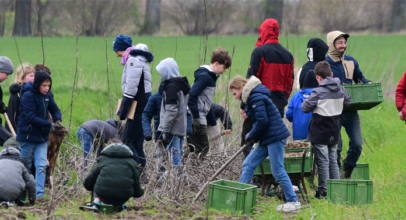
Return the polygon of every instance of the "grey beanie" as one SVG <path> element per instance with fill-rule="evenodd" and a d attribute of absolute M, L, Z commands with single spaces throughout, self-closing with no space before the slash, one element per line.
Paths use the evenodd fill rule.
<path fill-rule="evenodd" d="M 16 140 L 16 136 L 12 136 L 14 137 L 9 138 L 3 145 L 4 148 L 11 147 L 13 147 L 19 149 L 20 145 L 21 144 L 17 141 Z"/>
<path fill-rule="evenodd" d="M 1 56 L 0 59 L 0 72 L 3 73 L 12 74 L 14 69 L 14 67 L 11 60 L 7 57 L 5 56 Z"/>

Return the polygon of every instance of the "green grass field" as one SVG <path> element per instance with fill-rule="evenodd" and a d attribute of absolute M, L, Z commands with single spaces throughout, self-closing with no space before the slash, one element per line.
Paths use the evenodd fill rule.
<path fill-rule="evenodd" d="M 276 213 L 274 208 L 280 203 L 273 198 L 261 198 L 252 219 L 275 219 L 286 218 L 309 219 L 316 213 L 316 219 L 401 219 L 406 218 L 405 203 L 406 192 L 403 188 L 406 178 L 405 158 L 406 152 L 404 137 L 406 125 L 398 119 L 397 113 L 393 99 L 395 86 L 406 69 L 406 47 L 404 35 L 390 35 L 386 36 L 350 36 L 347 54 L 354 56 L 358 61 L 361 69 L 366 77 L 374 82 L 381 82 L 384 88 L 385 100 L 380 106 L 368 111 L 360 111 L 361 122 L 363 135 L 369 147 L 364 142 L 364 150 L 359 162 L 369 163 L 371 180 L 374 180 L 374 204 L 358 207 L 348 207 L 341 205 L 333 205 L 325 201 L 311 201 L 311 208 L 305 208 L 299 213 L 287 215 Z M 76 97 L 73 107 L 71 135 L 76 143 L 76 131 L 80 124 L 88 120 L 95 119 L 106 120 L 109 116 L 109 108 L 107 86 L 106 59 L 106 44 L 104 38 L 86 37 L 80 37 L 78 46 L 79 54 Z M 52 89 L 57 103 L 64 114 L 64 124 L 68 125 L 69 121 L 71 96 L 72 88 L 76 65 L 76 46 L 74 36 L 64 38 L 44 38 L 45 56 L 45 62 L 52 70 L 53 85 Z M 151 65 L 154 86 L 153 91 L 157 90 L 160 81 L 160 77 L 155 68 L 159 61 L 167 57 L 174 57 L 178 63 L 181 75 L 188 77 L 190 83 L 193 83 L 193 73 L 203 61 L 204 37 L 134 37 L 133 44 L 139 42 L 146 43 L 155 56 L 155 60 Z M 206 63 L 209 63 L 211 53 L 215 47 L 220 46 L 231 51 L 235 45 L 235 50 L 231 72 L 231 77 L 238 74 L 245 76 L 251 54 L 258 36 L 237 36 L 235 37 L 209 37 Z M 121 95 L 121 78 L 122 68 L 120 61 L 112 50 L 112 42 L 114 38 L 110 37 L 107 40 L 107 55 L 108 59 L 111 95 L 111 109 L 115 109 L 116 101 Z M 296 72 L 307 60 L 306 53 L 307 41 L 313 36 L 280 36 L 281 44 L 288 48 L 294 56 Z M 41 38 L 16 38 L 22 62 L 42 63 Z M 16 68 L 20 63 L 13 38 L 0 38 L 0 55 L 10 57 Z M 228 70 L 219 80 L 216 98 L 224 99 L 228 77 Z M 12 82 L 12 78 L 1 84 L 4 94 L 3 101 L 7 104 L 9 95 L 8 87 Z M 68 210 L 59 210 L 55 213 L 62 215 L 67 212 L 80 212 L 77 208 L 68 204 Z M 344 153 L 348 147 L 348 140 L 344 134 Z M 204 216 L 203 210 L 194 216 Z M 223 211 L 221 215 L 231 216 Z M 326 36 L 317 36 L 324 40 Z"/>

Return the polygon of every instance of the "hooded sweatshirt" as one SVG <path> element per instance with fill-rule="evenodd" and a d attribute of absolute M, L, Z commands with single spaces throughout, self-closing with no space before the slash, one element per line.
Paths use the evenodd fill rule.
<path fill-rule="evenodd" d="M 306 76 L 309 71 L 314 70 L 314 69 L 318 62 L 326 60 L 325 59 L 325 57 L 327 52 L 329 48 L 327 44 L 322 40 L 318 38 L 314 38 L 310 39 L 307 45 L 307 52 L 308 62 L 299 70 L 298 77 L 299 78 L 298 82 L 299 86 L 298 89 L 303 89 L 304 81 Z"/>
<path fill-rule="evenodd" d="M 282 109 L 287 105 L 287 101 L 292 90 L 294 78 L 293 69 L 294 60 L 292 54 L 280 44 L 278 40 L 279 30 L 278 22 L 274 19 L 266 19 L 259 28 L 259 38 L 255 46 L 257 47 L 252 53 L 249 67 L 247 73 L 247 79 L 253 76 L 257 77 L 262 83 L 265 86 L 271 91 L 271 99 L 278 109 Z M 245 108 L 242 104 L 241 109 Z"/>
<path fill-rule="evenodd" d="M 367 83 L 371 80 L 366 79 L 360 69 L 358 63 L 352 56 L 346 55 L 341 53 L 335 48 L 334 43 L 338 38 L 343 37 L 347 40 L 350 36 L 340 31 L 334 31 L 327 34 L 327 43 L 329 48 L 329 52 L 327 58 L 326 56 L 326 61 L 329 62 L 334 78 L 339 78 L 342 84 L 352 84 L 354 80 L 355 84 L 362 83 Z"/>
<path fill-rule="evenodd" d="M 17 141 L 32 142 L 40 143 L 48 141 L 48 138 L 52 123 L 48 119 L 48 111 L 50 112 L 54 121 L 62 121 L 61 113 L 53 98 L 51 96 L 49 92 L 45 95 L 39 92 L 40 85 L 47 79 L 52 79 L 47 72 L 40 71 L 35 74 L 35 79 L 33 83 L 29 82 L 24 84 L 21 91 L 20 106 L 19 105 L 20 113 L 18 120 Z"/>
<path fill-rule="evenodd" d="M 340 132 L 340 119 L 344 106 L 349 106 L 351 103 L 351 98 L 350 96 L 341 85 L 339 79 L 328 77 L 320 83 L 319 87 L 314 89 L 311 95 L 301 106 L 302 111 L 306 113 L 313 111 L 313 114 L 308 129 L 309 134 L 307 140 L 314 144 L 333 145 L 338 143 Z"/>
<path fill-rule="evenodd" d="M 85 179 L 83 184 L 87 190 L 96 192 L 96 193 L 104 203 L 120 206 L 127 202 L 132 197 L 138 198 L 144 194 L 144 190 L 141 188 L 139 174 L 137 167 L 137 164 L 133 158 L 133 154 L 130 148 L 123 144 L 113 143 L 103 149 L 100 156 L 97 160 L 97 162 Z"/>
<path fill-rule="evenodd" d="M 15 140 L 15 136 L 6 141 L 0 154 L 0 198 L 7 201 L 15 201 L 22 192 L 27 188 L 29 199 L 31 204 L 35 203 L 36 197 L 36 183 L 33 176 L 30 173 L 25 160 L 21 156 L 19 149 L 19 143 Z"/>
<path fill-rule="evenodd" d="M 187 108 L 189 93 L 191 88 L 186 77 L 180 77 L 179 72 L 178 66 L 173 58 L 168 58 L 161 61 L 156 68 L 163 80 L 162 85 L 163 90 L 162 97 L 162 101 L 160 117 L 160 124 L 158 129 L 160 132 L 169 133 L 173 135 L 182 136 L 186 136 L 187 126 Z"/>

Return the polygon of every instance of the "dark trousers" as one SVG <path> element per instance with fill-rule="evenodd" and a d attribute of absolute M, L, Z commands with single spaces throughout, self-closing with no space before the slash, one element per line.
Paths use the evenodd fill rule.
<path fill-rule="evenodd" d="M 201 154 L 200 157 L 202 159 L 206 156 L 209 150 L 209 142 L 207 134 L 207 126 L 205 125 L 200 125 L 200 131 L 197 133 L 194 132 L 187 138 L 189 146 L 190 152 L 194 152 L 197 155 Z"/>
<path fill-rule="evenodd" d="M 0 146 L 3 146 L 4 142 L 8 140 L 8 139 L 12 137 L 12 134 L 5 128 L 0 124 Z"/>
<path fill-rule="evenodd" d="M 243 125 L 241 137 L 241 147 L 245 145 L 245 136 L 252 130 L 253 126 L 253 122 L 252 122 L 249 117 L 248 119 L 245 119 Z M 252 144 L 245 148 L 245 149 L 243 152 L 245 158 L 249 155 L 252 150 L 253 144 Z M 282 108 L 283 109 L 278 109 L 280 113 L 282 118 L 284 117 L 284 109 Z"/>
<path fill-rule="evenodd" d="M 143 147 L 144 138 L 142 124 L 142 114 L 138 113 L 136 113 L 134 117 L 134 120 L 128 119 L 125 126 L 122 137 L 122 142 L 126 145 L 131 149 L 133 153 L 133 157 L 137 164 L 141 164 L 142 169 L 146 166 L 146 159 Z"/>

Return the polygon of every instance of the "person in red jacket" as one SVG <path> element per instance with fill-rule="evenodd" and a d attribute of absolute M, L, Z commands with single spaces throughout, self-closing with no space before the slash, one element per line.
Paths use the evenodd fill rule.
<path fill-rule="evenodd" d="M 282 118 L 284 117 L 284 108 L 288 103 L 288 99 L 292 90 L 294 79 L 293 68 L 294 60 L 292 54 L 280 44 L 278 39 L 279 31 L 278 21 L 274 19 L 266 19 L 259 28 L 259 37 L 251 56 L 250 64 L 247 73 L 247 80 L 252 76 L 256 77 L 271 91 L 271 99 L 278 110 Z M 241 114 L 244 120 L 241 142 L 242 147 L 245 143 L 245 136 L 253 127 L 252 121 L 245 115 L 245 104 L 241 103 Z M 245 148 L 244 156 L 247 157 L 252 148 L 252 146 Z"/>
<path fill-rule="evenodd" d="M 403 120 L 403 122 L 406 118 L 406 70 L 403 76 L 399 82 L 396 91 L 396 106 L 399 113 L 400 120 Z"/>

